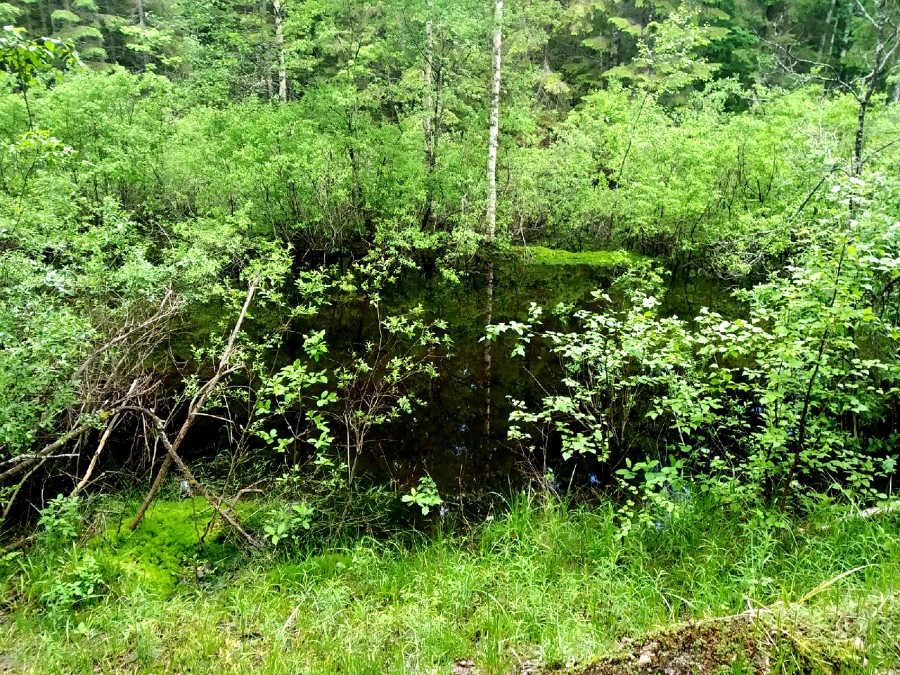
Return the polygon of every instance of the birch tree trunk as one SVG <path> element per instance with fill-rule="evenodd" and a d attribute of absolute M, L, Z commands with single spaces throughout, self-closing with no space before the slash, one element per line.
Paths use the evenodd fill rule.
<path fill-rule="evenodd" d="M 496 173 L 499 131 L 499 112 L 501 85 L 502 35 L 503 0 L 496 0 L 495 21 L 493 40 L 493 67 L 492 90 L 492 103 L 490 125 L 488 168 L 489 188 L 487 220 L 487 232 L 489 241 L 493 241 L 496 234 L 497 181 Z"/>
<path fill-rule="evenodd" d="M 501 86 L 502 34 L 503 0 L 496 0 L 493 48 L 492 104 L 490 124 L 488 170 L 489 183 L 487 235 L 490 242 L 494 241 L 496 234 L 497 184 L 496 174 L 499 132 L 499 110 Z M 492 408 L 492 341 L 485 339 L 484 344 L 483 362 L 484 420 L 485 443 L 490 443 Z M 493 316 L 494 264 L 491 259 L 488 263 L 485 310 L 486 324 L 491 325 Z"/>
<path fill-rule="evenodd" d="M 838 0 L 831 0 L 825 21 L 826 25 L 821 37 L 818 58 L 821 63 L 826 55 L 826 44 L 829 33 L 831 37 L 831 45 L 827 54 L 829 57 L 833 46 L 835 27 L 832 27 L 832 22 L 837 1 Z"/>
<path fill-rule="evenodd" d="M 433 79 L 434 42 L 432 17 L 433 13 L 433 1 L 429 0 L 427 4 L 427 14 L 425 28 L 426 36 L 424 72 L 425 85 L 423 126 L 424 134 L 424 152 L 426 179 L 426 220 L 432 233 L 436 230 L 436 214 L 432 180 L 432 175 L 435 164 L 435 128 L 436 127 Z"/>
<path fill-rule="evenodd" d="M 279 99 L 283 102 L 287 102 L 287 97 L 288 93 L 287 86 L 286 60 L 283 24 L 284 18 L 282 0 L 273 0 L 273 12 L 275 24 L 275 30 L 276 44 L 278 52 L 278 91 Z"/>

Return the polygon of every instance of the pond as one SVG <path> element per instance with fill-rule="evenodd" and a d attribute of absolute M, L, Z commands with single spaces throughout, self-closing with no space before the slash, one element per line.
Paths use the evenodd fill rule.
<path fill-rule="evenodd" d="M 626 268 L 628 262 L 618 259 L 581 264 L 577 258 L 560 262 L 555 259 L 543 262 L 512 260 L 496 266 L 492 276 L 485 270 L 470 272 L 462 282 L 450 282 L 437 275 L 406 273 L 385 294 L 380 306 L 381 316 L 407 312 L 421 304 L 430 318 L 444 320 L 453 343 L 452 351 L 436 361 L 437 377 L 423 384 L 417 394 L 425 403 L 397 421 L 372 428 L 358 469 L 408 489 L 423 474 L 433 477 L 446 501 L 458 500 L 461 504 L 491 491 L 506 492 L 541 474 L 544 459 L 533 457 L 507 440 L 510 397 L 534 404 L 560 377 L 557 359 L 544 344 L 533 342 L 523 357 L 512 357 L 510 343 L 503 340 L 491 345 L 489 361 L 485 359 L 485 325 L 490 315 L 490 322 L 525 321 L 532 301 L 548 310 L 561 303 L 583 308 L 592 307 L 594 289 L 607 289 Z M 321 310 L 320 315 L 296 330 L 324 329 L 332 357 L 349 354 L 377 336 L 377 317 L 372 307 L 361 298 L 343 296 Z M 549 463 L 558 477 L 560 491 L 574 484 L 600 487 L 610 481 L 611 468 L 590 457 L 563 463 L 557 449 L 551 448 Z M 687 305 L 686 297 L 722 302 L 723 288 L 704 282 L 687 285 L 681 282 L 670 285 L 664 304 L 665 313 L 690 316 L 700 307 Z M 301 355 L 300 341 L 288 346 L 288 360 Z M 544 327 L 552 327 L 555 320 L 547 310 L 544 317 Z"/>

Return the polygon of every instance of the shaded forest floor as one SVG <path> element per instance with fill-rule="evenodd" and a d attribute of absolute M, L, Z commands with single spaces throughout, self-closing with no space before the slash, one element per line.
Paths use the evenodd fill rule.
<path fill-rule="evenodd" d="M 665 522 L 619 537 L 612 509 L 568 509 L 523 498 L 511 502 L 508 512 L 466 530 L 385 542 L 363 537 L 302 549 L 273 549 L 252 556 L 239 550 L 217 529 L 198 547 L 208 516 L 199 500 L 158 501 L 137 533 L 124 535 L 117 512 L 131 513 L 134 503 L 109 501 L 94 509 L 92 537 L 77 544 L 60 542 L 0 561 L 0 672 L 295 673 L 453 673 L 457 675 L 564 673 L 599 675 L 618 673 L 891 673 L 900 670 L 900 515 L 895 513 L 867 519 L 845 518 L 844 512 L 823 507 L 801 522 L 763 513 L 695 505 Z"/>

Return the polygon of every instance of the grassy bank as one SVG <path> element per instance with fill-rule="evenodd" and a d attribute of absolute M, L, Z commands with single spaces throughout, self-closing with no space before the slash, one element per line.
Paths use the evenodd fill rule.
<path fill-rule="evenodd" d="M 767 630 L 751 619 L 770 672 L 888 672 L 900 666 L 900 540 L 897 513 L 866 519 L 840 517 L 823 508 L 803 523 L 698 505 L 670 521 L 619 539 L 611 510 L 573 510 L 521 498 L 510 504 L 509 512 L 463 533 L 441 533 L 409 542 L 350 541 L 326 552 L 273 551 L 248 557 L 213 532 L 202 549 L 196 543 L 206 521 L 192 501 L 157 503 L 137 535 L 121 535 L 114 512 L 133 505 L 106 504 L 94 539 L 77 547 L 62 543 L 4 561 L 0 629 L 0 672 L 120 672 L 417 673 L 527 673 L 528 663 L 549 666 L 578 662 L 583 667 L 602 654 L 633 652 L 635 663 L 648 656 L 633 646 L 651 631 L 747 612 L 748 608 L 772 607 Z M 728 672 L 754 672 L 763 657 L 743 658 L 750 648 L 746 631 L 729 646 L 718 646 L 732 656 Z M 73 599 L 71 585 L 83 584 L 82 576 L 94 582 Z M 593 672 L 627 672 L 624 666 L 593 666 Z"/>

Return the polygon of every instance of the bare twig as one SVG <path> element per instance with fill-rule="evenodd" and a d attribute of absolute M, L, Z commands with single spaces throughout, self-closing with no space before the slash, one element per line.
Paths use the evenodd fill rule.
<path fill-rule="evenodd" d="M 130 406 L 125 409 L 138 412 L 150 418 L 153 422 L 160 439 L 167 451 L 168 455 L 189 482 L 190 486 L 198 491 L 201 495 L 223 519 L 226 523 L 246 540 L 253 548 L 261 548 L 260 544 L 248 533 L 244 530 L 236 519 L 221 506 L 222 501 L 212 496 L 199 482 L 177 453 L 175 448 L 166 435 L 165 430 L 165 422 L 148 409 L 134 406 Z"/>
<path fill-rule="evenodd" d="M 71 430 L 55 441 L 49 444 L 36 454 L 30 455 L 11 468 L 0 474 L 0 482 L 24 472 L 25 471 L 42 459 L 49 458 L 55 451 L 60 449 L 73 440 L 79 437 L 90 429 L 91 427 L 85 424 L 77 427 Z M 17 461 L 18 457 L 7 462 Z"/>
<path fill-rule="evenodd" d="M 140 324 L 129 327 L 124 331 L 93 351 L 72 376 L 73 381 L 79 379 L 91 364 L 96 359 L 112 347 L 135 334 L 145 331 L 148 327 L 169 317 L 177 310 L 177 304 L 170 288 L 160 303 L 160 307 L 154 315 Z"/>
<path fill-rule="evenodd" d="M 128 527 L 133 530 L 137 528 L 158 491 L 173 462 L 179 465 L 179 469 L 184 473 L 177 452 L 208 397 L 222 379 L 237 369 L 229 367 L 229 362 L 233 354 L 237 339 L 258 285 L 258 278 L 255 278 L 249 287 L 245 301 L 222 356 L 216 373 L 194 396 L 189 404 L 187 416 L 174 441 L 169 441 L 165 431 L 166 423 L 157 424 L 157 436 L 163 443 L 168 453 L 151 488 Z M 159 420 L 153 412 L 139 406 L 136 411 L 150 415 L 154 421 Z M 255 547 L 259 545 L 248 535 L 240 530 Z"/>

